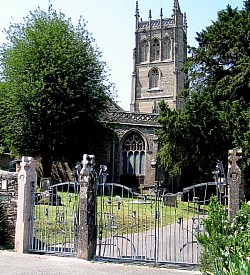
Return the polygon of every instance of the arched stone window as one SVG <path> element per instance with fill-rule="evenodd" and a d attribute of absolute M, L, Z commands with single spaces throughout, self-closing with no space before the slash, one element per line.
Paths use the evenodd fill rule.
<path fill-rule="evenodd" d="M 153 68 L 149 73 L 149 89 L 150 89 L 158 87 L 159 77 L 159 70 L 157 68 Z"/>
<path fill-rule="evenodd" d="M 134 132 L 130 133 L 124 141 L 122 149 L 123 149 L 123 173 L 124 175 L 128 174 L 130 175 L 134 174 L 137 175 L 141 175 L 145 174 L 145 143 L 141 136 L 138 133 Z"/>
<path fill-rule="evenodd" d="M 160 56 L 160 43 L 158 39 L 154 39 L 152 42 L 151 58 L 151 61 L 155 61 L 159 60 Z"/>
<path fill-rule="evenodd" d="M 171 42 L 170 38 L 167 37 L 163 39 L 162 48 L 162 59 L 164 60 L 171 59 Z"/>
<path fill-rule="evenodd" d="M 143 40 L 140 45 L 140 62 L 147 62 L 148 60 L 148 52 L 149 48 L 148 41 L 144 40 Z"/>

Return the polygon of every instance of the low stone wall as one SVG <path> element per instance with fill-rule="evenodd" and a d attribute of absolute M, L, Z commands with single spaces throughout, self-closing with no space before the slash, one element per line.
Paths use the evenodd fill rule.
<path fill-rule="evenodd" d="M 0 200 L 3 204 L 6 210 L 7 214 L 7 242 L 8 246 L 13 247 L 14 247 L 15 239 L 15 228 L 17 216 L 17 207 L 18 185 L 18 173 L 14 172 L 8 172 L 1 170 L 0 171 Z"/>

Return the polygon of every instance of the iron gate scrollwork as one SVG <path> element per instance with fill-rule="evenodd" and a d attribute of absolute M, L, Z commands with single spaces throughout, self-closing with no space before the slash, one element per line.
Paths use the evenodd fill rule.
<path fill-rule="evenodd" d="M 141 261 L 159 263 L 178 263 L 197 264 L 199 259 L 200 247 L 196 237 L 199 233 L 204 231 L 203 220 L 207 215 L 209 199 L 212 195 L 216 195 L 219 200 L 223 199 L 226 206 L 227 194 L 226 182 L 219 180 L 220 173 L 214 182 L 203 183 L 191 186 L 176 194 L 163 192 L 158 187 L 147 193 L 138 193 L 123 185 L 112 183 L 106 183 L 107 171 L 106 166 L 101 166 L 96 192 L 96 206 L 93 210 L 96 214 L 97 239 L 95 259 L 110 259 L 122 261 Z M 40 186 L 39 190 L 33 193 L 33 200 L 32 215 L 30 221 L 30 235 L 29 252 L 58 253 L 76 255 L 77 251 L 79 227 L 79 183 L 75 181 L 44 186 Z"/>
<path fill-rule="evenodd" d="M 62 183 L 51 185 L 49 183 L 39 187 L 38 190 L 34 190 L 33 197 L 33 202 L 32 215 L 30 221 L 30 227 L 29 250 L 31 252 L 56 253 L 67 254 L 76 254 L 77 251 L 79 215 L 79 182 L 65 182 Z"/>
<path fill-rule="evenodd" d="M 129 188 L 115 183 L 103 183 L 98 185 L 97 204 L 97 226 L 98 230 L 97 243 L 96 259 L 115 259 L 121 261 L 125 260 L 132 261 L 144 261 L 158 263 L 178 263 L 197 264 L 200 251 L 200 247 L 196 238 L 197 234 L 204 231 L 203 220 L 206 217 L 210 196 L 218 194 L 216 182 L 209 182 L 191 186 L 176 194 L 165 193 L 155 189 L 147 194 L 143 194 L 134 192 Z"/>

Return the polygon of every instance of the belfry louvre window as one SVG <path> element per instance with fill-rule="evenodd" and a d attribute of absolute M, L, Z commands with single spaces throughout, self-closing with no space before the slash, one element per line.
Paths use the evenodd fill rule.
<path fill-rule="evenodd" d="M 171 59 L 171 40 L 169 38 L 165 38 L 163 41 L 162 50 L 162 58 L 163 60 L 170 59 Z"/>
<path fill-rule="evenodd" d="M 154 68 L 156 69 L 152 69 L 149 73 L 149 89 L 155 88 L 158 87 L 159 76 L 159 72 L 158 69 Z"/>
<path fill-rule="evenodd" d="M 140 56 L 141 62 L 147 62 L 148 60 L 148 47 L 149 49 L 148 45 L 148 42 L 145 40 L 144 39 L 141 43 L 140 52 Z"/>
<path fill-rule="evenodd" d="M 151 61 L 155 61 L 159 60 L 160 54 L 160 44 L 158 39 L 154 39 L 152 43 Z"/>
<path fill-rule="evenodd" d="M 137 133 L 132 133 L 124 140 L 123 147 L 123 174 L 130 174 L 141 175 L 145 173 L 145 145 L 144 141 L 141 136 Z"/>

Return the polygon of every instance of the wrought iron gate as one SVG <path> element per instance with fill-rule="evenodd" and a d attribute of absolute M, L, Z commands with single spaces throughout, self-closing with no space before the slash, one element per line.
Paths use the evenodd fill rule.
<path fill-rule="evenodd" d="M 204 231 L 202 220 L 206 216 L 210 195 L 218 195 L 217 183 L 212 182 L 195 185 L 185 189 L 181 192 L 174 194 L 163 193 L 159 190 L 155 189 L 148 194 L 142 194 L 134 192 L 129 188 L 122 185 L 110 183 L 101 184 L 98 186 L 97 207 L 97 248 L 96 259 L 104 258 L 134 261 L 152 261 L 158 263 L 180 263 L 197 264 L 200 250 L 196 237 L 200 232 Z"/>
<path fill-rule="evenodd" d="M 53 185 L 39 188 L 40 192 L 33 192 L 33 212 L 30 221 L 30 227 L 29 250 L 31 252 L 56 253 L 71 254 L 76 254 L 77 250 L 78 222 L 79 198 L 79 184 L 76 182 L 65 182 Z"/>

